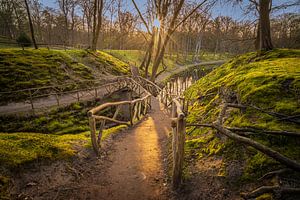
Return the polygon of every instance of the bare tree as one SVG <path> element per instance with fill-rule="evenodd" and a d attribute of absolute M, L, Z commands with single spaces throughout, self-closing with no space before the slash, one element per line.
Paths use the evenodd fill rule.
<path fill-rule="evenodd" d="M 104 4 L 103 0 L 95 0 L 94 3 L 93 23 L 93 32 L 92 45 L 91 49 L 96 52 L 98 40 L 100 32 L 101 24 L 102 26 L 103 10 Z"/>
<path fill-rule="evenodd" d="M 151 33 L 149 25 L 147 25 L 151 23 L 147 23 L 134 0 L 132 1 L 149 34 L 157 33 L 155 38 L 155 43 L 153 51 L 155 53 L 153 61 L 151 80 L 154 82 L 158 71 L 158 69 L 163 60 L 164 54 L 168 43 L 172 35 L 179 26 L 183 23 L 197 10 L 207 2 L 207 0 L 204 0 L 196 6 L 186 15 L 178 22 L 180 13 L 184 5 L 185 0 L 167 0 L 165 1 L 153 0 L 153 12 L 154 12 L 153 16 L 157 16 L 155 20 L 159 22 L 159 26 L 155 28 L 153 33 Z"/>
<path fill-rule="evenodd" d="M 93 10 L 93 4 L 92 0 L 80 0 L 80 6 L 82 7 L 83 15 L 83 19 L 84 21 L 84 17 L 86 19 L 87 29 L 87 36 L 88 44 L 90 44 L 90 37 L 91 39 L 90 35 L 92 27 Z M 83 26 L 84 26 L 84 22 L 83 21 Z M 85 30 L 85 27 L 84 28 Z"/>
<path fill-rule="evenodd" d="M 28 17 L 29 25 L 30 25 L 30 29 L 32 41 L 34 45 L 34 48 L 37 49 L 38 49 L 38 47 L 36 43 L 34 30 L 32 22 L 31 17 L 29 6 L 27 0 L 24 0 L 25 4 Z"/>

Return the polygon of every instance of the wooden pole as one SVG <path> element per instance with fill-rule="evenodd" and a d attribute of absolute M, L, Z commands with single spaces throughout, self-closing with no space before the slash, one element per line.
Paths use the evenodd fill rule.
<path fill-rule="evenodd" d="M 33 101 L 32 94 L 31 90 L 29 90 L 30 100 L 30 102 L 33 114 L 35 113 L 34 108 Z"/>
<path fill-rule="evenodd" d="M 96 132 L 96 125 L 95 118 L 91 116 L 89 118 L 89 124 L 91 133 L 91 137 L 92 145 L 94 150 L 97 155 L 98 156 L 100 152 L 99 147 L 97 143 Z"/>
<path fill-rule="evenodd" d="M 95 98 L 96 100 L 98 95 L 97 92 L 97 88 L 95 88 Z"/>
<path fill-rule="evenodd" d="M 77 101 L 79 102 L 80 101 L 79 92 L 78 90 L 77 92 Z"/>
<path fill-rule="evenodd" d="M 132 127 L 133 123 L 133 110 L 134 104 L 133 106 L 131 102 L 129 105 L 129 110 L 130 120 L 130 124 Z"/>
<path fill-rule="evenodd" d="M 173 163 L 172 180 L 173 188 L 177 189 L 180 185 L 182 180 L 182 172 L 184 157 L 184 153 L 185 133 L 185 125 L 186 127 L 185 116 L 182 114 L 177 117 L 177 130 L 175 135 L 173 136 L 175 139 L 174 143 L 176 145 L 173 159 Z"/>
<path fill-rule="evenodd" d="M 57 106 L 60 106 L 59 97 L 57 93 L 55 93 L 56 100 L 57 102 Z"/>
<path fill-rule="evenodd" d="M 177 78 L 176 81 L 176 94 L 179 95 L 179 88 L 178 79 L 180 78 Z"/>

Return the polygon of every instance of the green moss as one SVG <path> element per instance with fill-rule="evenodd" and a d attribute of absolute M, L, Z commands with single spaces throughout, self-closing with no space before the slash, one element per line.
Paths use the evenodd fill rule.
<path fill-rule="evenodd" d="M 254 200 L 273 200 L 273 198 L 272 194 L 268 193 L 261 195 Z"/>
<path fill-rule="evenodd" d="M 246 166 L 244 170 L 243 176 L 241 178 L 242 181 L 256 180 L 262 176 L 269 171 L 272 171 L 272 169 L 275 169 L 279 167 L 280 166 L 277 162 L 263 154 L 259 152 L 255 152 L 254 155 L 250 156 L 246 161 Z"/>
<path fill-rule="evenodd" d="M 49 160 L 58 159 L 62 159 L 74 155 L 75 151 L 73 147 L 74 145 L 78 145 L 88 140 L 89 136 L 86 133 L 74 135 L 65 135 L 61 136 L 45 134 L 33 133 L 0 133 L 0 146 L 2 147 L 0 150 L 0 164 L 3 166 L 16 167 L 26 163 L 28 163 L 38 159 L 51 159 Z"/>
<path fill-rule="evenodd" d="M 254 52 L 245 54 L 237 57 L 217 68 L 202 78 L 189 88 L 185 93 L 185 97 L 195 103 L 190 108 L 188 119 L 188 123 L 212 123 L 217 119 L 222 101 L 222 97 L 226 94 L 227 98 L 231 95 L 231 100 L 238 103 L 254 105 L 269 111 L 281 113 L 290 116 L 300 114 L 300 83 L 300 70 L 299 66 L 300 60 L 300 50 L 276 49 L 272 51 L 259 53 Z M 253 149 L 239 152 L 235 151 L 237 144 L 229 140 L 211 140 L 196 151 L 203 152 L 208 152 L 208 154 L 223 154 L 229 161 L 238 157 L 245 163 L 245 168 L 243 176 L 243 180 L 253 180 L 266 172 L 265 170 L 275 169 L 281 167 L 278 163 Z M 231 127 L 250 127 L 254 126 L 259 128 L 271 130 L 282 130 L 299 132 L 300 128 L 298 124 L 288 123 L 266 113 L 259 112 L 254 109 L 247 109 L 243 111 L 236 109 L 232 109 L 226 118 L 225 125 Z M 299 141 L 287 137 L 267 135 L 262 133 L 250 137 L 253 139 L 265 145 L 269 146 L 283 154 L 293 159 L 300 161 L 300 154 Z M 198 129 L 192 137 L 203 137 L 208 134 L 210 129 Z"/>
<path fill-rule="evenodd" d="M 127 128 L 127 125 L 120 125 L 107 129 L 103 130 L 102 139 L 103 140 L 107 139 L 108 137 L 121 131 L 121 130 L 125 130 L 123 129 Z"/>
<path fill-rule="evenodd" d="M 56 85 L 61 86 L 63 91 L 67 91 L 75 88 L 84 88 L 89 86 L 88 81 L 93 81 L 98 74 L 113 74 L 118 75 L 127 74 L 129 71 L 129 66 L 125 63 L 114 57 L 104 52 L 98 51 L 96 54 L 88 52 L 84 50 L 70 50 L 66 51 L 62 50 L 50 50 L 44 49 L 34 50 L 32 49 L 22 50 L 10 48 L 11 49 L 0 49 L 0 87 L 2 88 L 2 92 L 10 92 L 29 88 L 44 87 Z M 0 102 L 13 101 L 28 98 L 30 94 L 27 92 L 21 92 L 0 96 Z M 47 90 L 41 90 L 37 95 L 48 93 L 50 92 Z"/>
<path fill-rule="evenodd" d="M 5 130 L 5 132 L 36 132 L 49 134 L 56 134 L 60 135 L 63 134 L 76 134 L 85 131 L 89 130 L 89 127 L 87 114 L 88 110 L 100 104 L 101 102 L 90 101 L 83 103 L 74 103 L 69 106 L 62 108 L 54 109 L 48 113 L 37 116 L 33 116 L 29 117 L 25 116 L 0 116 L 0 130 Z M 102 114 L 109 114 L 115 110 L 104 110 Z"/>
<path fill-rule="evenodd" d="M 120 60 L 116 57 L 114 57 L 111 55 L 105 52 L 101 51 L 97 51 L 98 60 L 103 63 L 105 63 L 111 66 L 112 66 L 112 70 L 114 70 L 114 72 L 118 74 L 122 74 L 122 73 L 126 74 L 130 72 L 130 69 L 128 64 Z"/>

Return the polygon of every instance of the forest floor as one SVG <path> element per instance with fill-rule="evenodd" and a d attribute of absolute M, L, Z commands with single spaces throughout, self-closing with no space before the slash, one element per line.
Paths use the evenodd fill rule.
<path fill-rule="evenodd" d="M 126 199 L 172 199 L 172 193 L 170 192 L 167 177 L 167 168 L 168 146 L 170 126 L 170 121 L 166 114 L 161 109 L 157 100 L 153 99 L 153 108 L 149 115 L 135 126 L 124 131 L 107 140 L 104 144 L 100 159 L 97 158 L 91 150 L 80 147 L 78 155 L 73 159 L 69 161 L 57 161 L 51 164 L 35 165 L 28 166 L 15 174 L 12 180 L 14 187 L 10 189 L 14 199 L 109 199 L 113 200 Z"/>

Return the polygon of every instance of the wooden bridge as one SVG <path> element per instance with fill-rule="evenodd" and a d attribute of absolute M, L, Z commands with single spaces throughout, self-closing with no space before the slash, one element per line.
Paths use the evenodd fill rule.
<path fill-rule="evenodd" d="M 138 122 L 148 113 L 151 108 L 151 98 L 155 97 L 164 106 L 164 110 L 168 111 L 170 120 L 171 122 L 169 126 L 172 128 L 172 155 L 173 159 L 172 176 L 172 183 L 174 188 L 177 188 L 181 182 L 184 154 L 185 130 L 187 112 L 189 103 L 181 97 L 182 94 L 192 82 L 190 78 L 186 78 L 180 81 L 178 78 L 170 81 L 164 86 L 160 87 L 152 82 L 139 76 L 134 76 L 132 77 L 119 77 L 119 81 L 115 83 L 117 88 L 122 84 L 122 86 L 127 88 L 137 94 L 138 98 L 125 101 L 113 102 L 105 103 L 88 111 L 89 122 L 91 131 L 91 138 L 93 149 L 97 155 L 101 154 L 101 140 L 103 131 L 106 123 L 122 124 L 130 126 L 134 126 Z M 108 108 L 115 111 L 111 116 L 98 114 L 102 111 Z M 119 110 L 128 110 L 129 117 L 126 119 Z"/>

